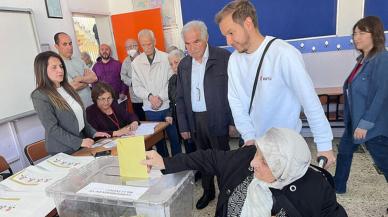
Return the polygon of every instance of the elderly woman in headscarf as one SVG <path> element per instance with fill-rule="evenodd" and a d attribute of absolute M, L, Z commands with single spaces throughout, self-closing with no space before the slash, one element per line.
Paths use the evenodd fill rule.
<path fill-rule="evenodd" d="M 217 175 L 220 191 L 215 216 L 219 217 L 234 216 L 251 217 L 286 216 L 297 217 L 301 216 L 312 217 L 343 217 L 348 216 L 341 205 L 337 203 L 334 189 L 326 179 L 322 172 L 310 167 L 311 154 L 305 140 L 297 133 L 289 129 L 272 128 L 262 137 L 256 141 L 256 146 L 248 146 L 233 151 L 201 150 L 188 154 L 180 154 L 170 158 L 163 158 L 154 151 L 146 152 L 147 158 L 144 163 L 151 167 L 162 169 L 164 173 L 173 173 L 185 170 L 197 170 L 210 175 Z"/>

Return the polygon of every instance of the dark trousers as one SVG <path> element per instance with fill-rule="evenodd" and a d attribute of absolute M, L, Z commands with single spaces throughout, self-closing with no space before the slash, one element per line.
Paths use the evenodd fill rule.
<path fill-rule="evenodd" d="M 188 139 L 186 140 L 182 138 L 179 132 L 180 132 L 179 128 L 179 124 L 176 112 L 176 107 L 172 108 L 170 108 L 172 117 L 173 118 L 173 122 L 176 126 L 178 133 L 179 138 L 182 142 L 185 148 L 185 153 L 190 153 L 196 151 L 197 149 L 193 140 L 192 139 Z"/>
<path fill-rule="evenodd" d="M 182 152 L 181 147 L 181 146 L 176 128 L 177 127 L 173 124 L 174 125 L 169 125 L 166 129 L 167 134 L 170 141 L 172 154 L 174 155 Z M 165 121 L 165 118 L 168 112 L 168 108 L 164 110 L 158 111 L 146 111 L 145 113 L 148 121 L 157 121 L 161 122 Z M 169 155 L 165 140 L 160 140 L 156 145 L 157 152 L 163 157 L 168 157 Z"/>
<path fill-rule="evenodd" d="M 197 148 L 203 150 L 209 149 L 226 150 L 224 151 L 230 150 L 229 141 L 229 135 L 221 136 L 216 136 L 210 135 L 209 131 L 208 124 L 207 112 L 195 112 L 195 120 L 196 132 L 192 136 Z M 213 194 L 215 193 L 214 176 L 205 174 L 202 174 L 202 185 L 204 193 Z"/>
<path fill-rule="evenodd" d="M 132 105 L 134 113 L 136 114 L 139 119 L 139 121 L 144 121 L 146 120 L 145 113 L 142 108 L 143 104 L 144 103 L 133 103 L 132 101 Z"/>
<path fill-rule="evenodd" d="M 357 149 L 359 145 L 353 143 L 353 135 L 349 129 L 345 129 L 344 135 L 341 139 L 338 150 L 336 168 L 335 176 L 334 178 L 336 190 L 338 193 L 342 193 L 346 192 L 346 184 L 349 177 L 353 154 Z M 383 172 L 385 177 L 388 183 L 388 137 L 382 136 L 377 136 L 365 142 L 365 144 L 375 163 L 379 169 Z"/>

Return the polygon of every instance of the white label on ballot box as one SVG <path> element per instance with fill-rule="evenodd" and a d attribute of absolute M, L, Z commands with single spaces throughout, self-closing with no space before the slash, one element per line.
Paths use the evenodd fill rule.
<path fill-rule="evenodd" d="M 139 199 L 148 189 L 149 188 L 141 187 L 126 186 L 120 185 L 114 185 L 110 184 L 96 183 L 92 182 L 77 192 L 77 194 L 84 194 L 98 196 L 103 196 L 111 198 L 113 197 L 118 198 L 124 199 L 135 200 Z"/>

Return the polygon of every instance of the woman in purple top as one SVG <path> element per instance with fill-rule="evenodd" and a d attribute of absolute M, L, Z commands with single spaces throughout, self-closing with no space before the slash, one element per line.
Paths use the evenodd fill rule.
<path fill-rule="evenodd" d="M 124 110 L 114 101 L 115 97 L 114 91 L 111 86 L 103 82 L 99 82 L 94 85 L 92 92 L 92 99 L 94 104 L 90 106 L 86 109 L 87 119 L 88 121 L 96 130 L 106 132 L 115 137 L 132 134 L 138 127 L 139 123 L 137 116 Z"/>

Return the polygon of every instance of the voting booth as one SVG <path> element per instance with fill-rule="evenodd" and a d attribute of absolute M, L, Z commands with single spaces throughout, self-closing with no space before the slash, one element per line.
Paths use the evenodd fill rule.
<path fill-rule="evenodd" d="M 124 178 L 120 177 L 119 164 L 118 158 L 110 156 L 99 158 L 92 162 L 86 167 L 71 170 L 66 177 L 46 188 L 47 194 L 54 199 L 58 214 L 62 217 L 68 217 L 72 216 L 83 217 L 100 217 L 104 216 L 109 217 L 131 217 L 135 216 L 144 217 L 188 217 L 192 216 L 193 202 L 194 177 L 192 171 L 184 171 L 179 173 L 166 175 L 161 175 L 159 170 L 151 171 L 149 179 L 138 179 Z"/>

